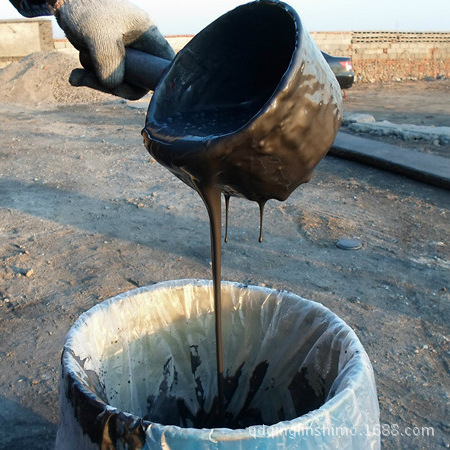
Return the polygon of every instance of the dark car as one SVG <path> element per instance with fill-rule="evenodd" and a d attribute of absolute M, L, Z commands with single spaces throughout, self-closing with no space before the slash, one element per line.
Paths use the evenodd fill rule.
<path fill-rule="evenodd" d="M 341 88 L 342 89 L 347 89 L 351 87 L 354 81 L 354 73 L 351 58 L 347 57 L 342 57 L 332 56 L 322 51 L 322 54 L 334 73 Z"/>

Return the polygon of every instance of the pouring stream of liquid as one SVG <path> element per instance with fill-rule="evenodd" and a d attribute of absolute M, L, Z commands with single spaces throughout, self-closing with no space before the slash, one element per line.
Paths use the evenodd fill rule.
<path fill-rule="evenodd" d="M 221 286 L 221 190 L 219 186 L 210 183 L 201 186 L 197 186 L 197 191 L 204 202 L 207 209 L 210 222 L 212 269 L 214 300 L 216 351 L 217 377 L 218 399 L 218 407 L 217 416 L 219 421 L 218 425 L 220 426 L 220 420 L 225 417 L 225 408 L 226 410 L 224 387 L 223 360 L 222 327 Z M 228 239 L 228 223 L 229 203 L 230 195 L 224 194 L 226 210 L 226 220 L 225 243 Z M 260 214 L 260 229 L 259 242 L 262 242 L 262 234 L 263 214 L 265 202 L 259 202 Z"/>
<path fill-rule="evenodd" d="M 197 191 L 205 203 L 208 212 L 210 223 L 212 270 L 214 296 L 216 351 L 217 377 L 218 399 L 218 414 L 219 420 L 223 417 L 225 409 L 223 371 L 222 328 L 221 287 L 221 189 L 213 184 L 208 184 L 203 186 L 198 187 Z"/>

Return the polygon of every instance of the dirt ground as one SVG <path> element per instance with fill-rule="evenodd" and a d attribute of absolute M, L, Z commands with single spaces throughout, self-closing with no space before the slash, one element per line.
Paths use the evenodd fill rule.
<path fill-rule="evenodd" d="M 67 331 L 80 314 L 102 301 L 123 291 L 165 280 L 185 278 L 210 278 L 209 224 L 200 197 L 147 155 L 140 134 L 146 111 L 112 97 L 88 103 L 42 102 L 37 105 L 16 103 L 8 98 L 0 104 L 0 363 L 0 449 L 52 449 L 59 418 L 57 390 L 62 344 Z M 266 208 L 263 243 L 258 243 L 258 205 L 237 199 L 231 201 L 229 242 L 223 246 L 223 279 L 285 289 L 326 305 L 355 330 L 370 357 L 375 371 L 380 404 L 382 444 L 387 449 L 450 448 L 449 405 L 450 195 L 447 191 L 363 165 L 328 156 L 318 166 L 311 182 L 299 188 L 285 203 L 270 201 Z M 346 110 L 374 113 L 378 119 L 450 126 L 449 84 L 448 80 L 387 85 L 357 85 L 347 91 Z M 359 251 L 344 251 L 334 245 L 341 237 L 359 237 L 364 245 Z"/>

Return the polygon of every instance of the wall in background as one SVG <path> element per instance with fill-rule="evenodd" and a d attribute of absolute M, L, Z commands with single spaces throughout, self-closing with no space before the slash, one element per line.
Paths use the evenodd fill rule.
<path fill-rule="evenodd" d="M 52 30 L 52 24 L 50 20 L 34 19 L 23 20 L 19 19 L 17 20 L 6 20 L 0 21 L 0 67 L 5 65 L 11 62 L 16 61 L 33 52 L 41 51 L 45 52 L 55 50 Z"/>
<path fill-rule="evenodd" d="M 351 56 L 357 80 L 363 82 L 373 82 L 399 80 L 415 80 L 430 77 L 450 77 L 450 32 L 355 32 L 312 32 L 311 36 L 321 50 L 336 56 Z"/>
<path fill-rule="evenodd" d="M 351 56 L 353 63 L 357 82 L 383 82 L 405 80 L 415 80 L 427 78 L 450 77 L 450 32 L 370 32 L 350 31 L 348 32 L 311 32 L 311 36 L 321 50 L 336 56 Z M 0 21 L 0 67 L 36 51 L 75 51 L 68 41 L 63 39 L 53 40 L 51 20 L 45 19 L 32 19 L 22 20 L 14 20 Z M 192 36 L 169 36 L 168 40 L 177 52 L 188 43 Z"/>

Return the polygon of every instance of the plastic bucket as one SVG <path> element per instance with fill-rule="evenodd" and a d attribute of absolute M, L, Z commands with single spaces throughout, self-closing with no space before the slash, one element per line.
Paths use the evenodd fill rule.
<path fill-rule="evenodd" d="M 80 316 L 67 335 L 62 357 L 62 373 L 60 389 L 61 422 L 56 441 L 56 449 L 125 448 L 147 448 L 182 449 L 215 448 L 266 449 L 291 448 L 314 449 L 321 448 L 370 449 L 379 448 L 379 410 L 373 371 L 368 357 L 356 335 L 340 318 L 323 306 L 288 292 L 228 282 L 222 282 L 224 362 L 226 382 L 226 410 L 231 423 L 241 424 L 239 429 L 205 427 L 212 412 L 217 389 L 212 282 L 202 280 L 179 280 L 165 282 L 127 292 L 105 301 Z"/>

